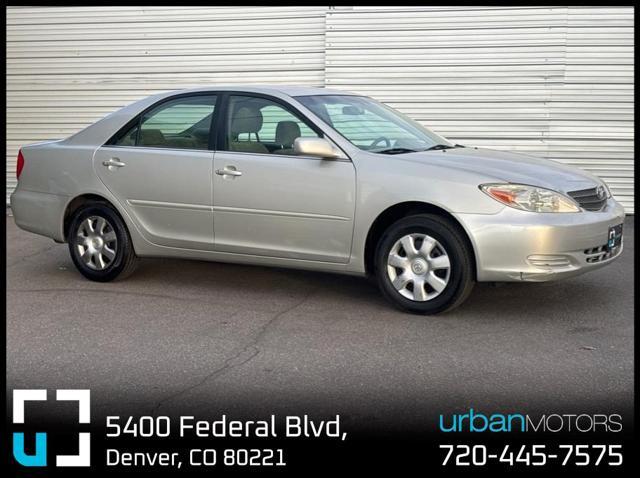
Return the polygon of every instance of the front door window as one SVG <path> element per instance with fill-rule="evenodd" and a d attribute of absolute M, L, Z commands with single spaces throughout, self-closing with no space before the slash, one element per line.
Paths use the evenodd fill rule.
<path fill-rule="evenodd" d="M 297 137 L 320 137 L 303 120 L 276 102 L 264 98 L 245 96 L 231 96 L 229 102 L 229 113 L 227 128 L 227 150 L 239 152 L 267 154 L 279 154 L 290 155 L 294 154 L 293 143 Z"/>

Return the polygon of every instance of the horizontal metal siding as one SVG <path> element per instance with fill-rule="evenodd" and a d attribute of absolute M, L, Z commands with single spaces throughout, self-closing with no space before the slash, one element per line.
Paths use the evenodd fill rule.
<path fill-rule="evenodd" d="M 634 94 L 633 7 L 568 7 L 566 69 L 563 85 L 554 88 L 552 101 L 550 105 L 550 140 L 548 156 L 552 159 L 579 166 L 596 174 L 606 180 L 615 195 L 623 204 L 628 212 L 633 213 L 634 185 Z M 583 93 L 582 98 L 568 101 L 566 92 L 578 87 Z"/>
<path fill-rule="evenodd" d="M 609 183 L 616 198 L 632 213 L 634 176 L 633 115 L 633 9 L 629 7 L 340 7 L 327 12 L 326 83 L 328 87 L 342 88 L 371 95 L 395 107 L 457 142 L 480 146 L 526 152 L 581 167 L 603 178 Z"/>
<path fill-rule="evenodd" d="M 7 191 L 15 187 L 15 158 L 20 144 L 67 136 L 123 105 L 150 94 L 171 89 L 217 83 L 274 83 L 337 87 L 365 93 L 381 99 L 458 142 L 531 153 L 582 167 L 606 179 L 629 213 L 633 211 L 633 8 L 627 7 L 462 7 L 274 7 L 10 7 L 7 11 Z"/>
<path fill-rule="evenodd" d="M 8 7 L 7 12 L 7 73 L 6 150 L 7 164 L 6 181 L 8 194 L 15 188 L 15 164 L 18 148 L 23 144 L 68 136 L 109 113 L 133 101 L 161 91 L 212 84 L 294 84 L 321 87 L 324 83 L 325 7 Z"/>

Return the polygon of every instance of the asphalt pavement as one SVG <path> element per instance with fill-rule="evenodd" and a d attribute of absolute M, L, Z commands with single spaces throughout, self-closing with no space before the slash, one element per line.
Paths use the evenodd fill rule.
<path fill-rule="evenodd" d="M 545 411 L 572 410 L 620 411 L 631 407 L 633 400 L 633 256 L 634 219 L 625 221 L 625 250 L 618 262 L 597 271 L 557 283 L 477 285 L 465 305 L 442 316 L 424 317 L 399 312 L 384 301 L 373 283 L 361 278 L 331 274 L 184 260 L 144 259 L 135 274 L 123 281 L 103 284 L 87 281 L 74 268 L 66 246 L 16 228 L 12 217 L 7 217 L 7 388 L 91 388 L 93 414 L 243 413 L 248 409 L 266 413 L 305 409 L 328 414 L 340 412 L 350 419 L 375 425 L 390 417 L 429 421 L 438 413 L 457 409 Z"/>

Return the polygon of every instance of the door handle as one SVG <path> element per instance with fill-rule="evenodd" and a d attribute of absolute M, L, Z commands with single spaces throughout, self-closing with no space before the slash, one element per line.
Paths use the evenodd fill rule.
<path fill-rule="evenodd" d="M 127 164 L 123 162 L 122 162 L 117 158 L 111 158 L 108 160 L 106 160 L 102 162 L 102 164 L 110 169 L 123 167 Z"/>
<path fill-rule="evenodd" d="M 236 170 L 234 166 L 228 166 L 226 167 L 215 171 L 217 175 L 226 176 L 232 176 L 234 177 L 243 175 L 241 171 Z"/>

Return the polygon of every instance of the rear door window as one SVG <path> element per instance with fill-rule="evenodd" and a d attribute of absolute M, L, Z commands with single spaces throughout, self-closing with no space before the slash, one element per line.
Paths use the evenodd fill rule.
<path fill-rule="evenodd" d="M 216 95 L 200 95 L 172 100 L 165 102 L 144 114 L 138 123 L 120 137 L 116 144 L 122 146 L 130 146 L 177 149 L 190 149 L 205 150 L 209 149 L 209 135 L 216 102 Z"/>

